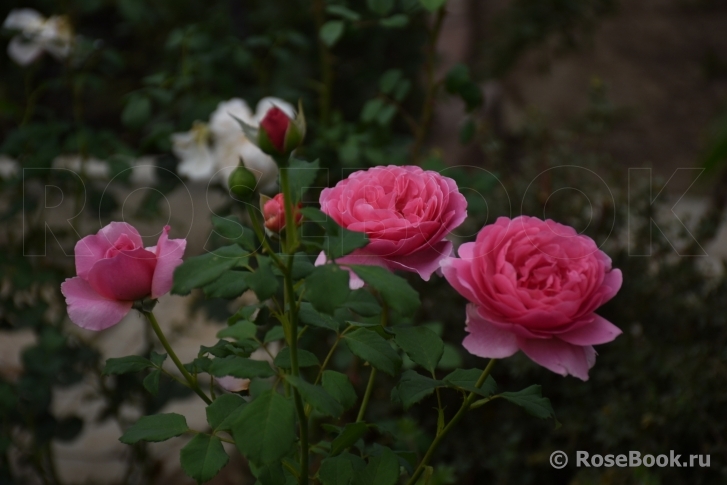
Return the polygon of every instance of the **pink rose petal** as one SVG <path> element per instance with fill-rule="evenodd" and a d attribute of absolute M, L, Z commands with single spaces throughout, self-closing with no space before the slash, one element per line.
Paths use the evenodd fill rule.
<path fill-rule="evenodd" d="M 151 290 L 151 297 L 155 299 L 169 292 L 173 283 L 173 275 L 174 271 L 182 262 L 182 257 L 186 248 L 186 239 L 169 239 L 168 234 L 170 230 L 170 225 L 164 227 L 154 251 L 157 257 L 157 261 L 156 268 L 153 275 Z"/>
<path fill-rule="evenodd" d="M 560 375 L 572 375 L 584 381 L 589 380 L 588 372 L 595 362 L 595 353 L 593 347 L 574 345 L 555 338 L 547 339 L 526 339 L 518 338 L 518 346 L 528 357 L 538 364 Z"/>
<path fill-rule="evenodd" d="M 108 299 L 96 293 L 86 281 L 79 277 L 75 277 L 66 280 L 61 286 L 61 292 L 65 297 L 68 307 L 68 313 L 72 322 L 85 329 L 96 331 L 104 330 L 114 325 L 124 318 L 132 308 L 133 302 L 129 301 L 119 301 Z"/>

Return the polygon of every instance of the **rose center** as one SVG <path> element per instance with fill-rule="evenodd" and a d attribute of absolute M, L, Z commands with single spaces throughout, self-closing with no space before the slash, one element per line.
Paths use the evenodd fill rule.
<path fill-rule="evenodd" d="M 127 250 L 132 250 L 136 248 L 135 244 L 131 240 L 126 234 L 122 234 L 116 241 L 106 252 L 104 258 L 111 258 L 117 255 L 122 251 Z"/>

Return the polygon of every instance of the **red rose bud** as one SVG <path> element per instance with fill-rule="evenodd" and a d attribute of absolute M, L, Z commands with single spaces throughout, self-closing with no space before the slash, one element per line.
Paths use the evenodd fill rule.
<path fill-rule="evenodd" d="M 280 193 L 271 198 L 263 202 L 263 213 L 265 221 L 264 225 L 269 231 L 277 233 L 281 232 L 285 227 L 286 222 L 285 213 L 284 197 L 282 193 Z M 302 215 L 299 210 L 302 206 L 299 202 L 293 209 L 296 225 L 300 224 L 302 217 Z"/>
<path fill-rule="evenodd" d="M 305 118 L 302 109 L 302 105 L 300 102 L 298 112 L 295 117 L 291 119 L 283 110 L 275 106 L 268 111 L 260 123 L 258 138 L 258 144 L 262 151 L 270 155 L 287 155 L 301 145 L 304 137 L 306 129 Z"/>

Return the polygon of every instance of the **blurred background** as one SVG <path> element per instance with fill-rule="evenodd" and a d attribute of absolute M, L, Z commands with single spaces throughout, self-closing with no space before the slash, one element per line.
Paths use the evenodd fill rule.
<path fill-rule="evenodd" d="M 208 218 L 239 211 L 227 193 L 224 174 L 244 153 L 270 194 L 275 193 L 275 167 L 249 150 L 249 142 L 221 128 L 219 118 L 237 97 L 249 105 L 233 104 L 254 121 L 257 102 L 271 96 L 295 105 L 302 99 L 310 132 L 301 156 L 322 163 L 317 186 L 330 186 L 354 170 L 382 164 L 418 164 L 455 179 L 468 199 L 470 216 L 453 237 L 458 243 L 471 240 L 480 228 L 500 216 L 533 215 L 571 225 L 594 239 L 624 273 L 624 288 L 600 313 L 625 331 L 614 343 L 602 347 L 588 383 L 550 373 L 519 354 L 498 365 L 493 375 L 503 391 L 540 383 L 562 426 L 525 415 L 522 410 L 497 401 L 470 414 L 438 451 L 432 484 L 727 484 L 727 298 L 725 210 L 727 191 L 727 3 L 717 0 L 451 0 L 437 11 L 438 0 L 210 0 L 202 2 L 124 0 L 4 1 L 1 6 L 0 124 L 0 484 L 192 484 L 178 467 L 178 451 L 185 442 L 123 446 L 116 438 L 143 413 L 178 412 L 186 414 L 191 427 L 205 427 L 204 408 L 170 380 L 162 381 L 157 395 L 146 392 L 141 375 L 101 376 L 106 358 L 149 353 L 155 342 L 137 315 L 98 335 L 74 327 L 67 318 L 59 283 L 75 274 L 72 255 L 75 241 L 116 219 L 134 223 L 151 246 L 165 223 L 172 225 L 172 237 L 187 237 L 187 257 L 215 248 L 220 243 Z M 183 361 L 193 360 L 200 345 L 213 345 L 227 318 L 252 297 L 209 299 L 196 292 L 188 297 L 164 296 L 156 312 Z M 416 321 L 438 330 L 449 343 L 440 370 L 484 365 L 462 349 L 465 302 L 440 278 L 427 283 L 410 278 L 424 301 Z M 423 453 L 436 430 L 436 414 L 428 400 L 406 412 L 388 398 L 394 383 L 383 380 L 370 410 L 386 445 Z M 709 468 L 575 468 L 576 449 L 595 454 L 710 454 Z M 255 483 L 238 456 L 212 483 Z M 361 390 L 360 364 L 342 350 L 334 362 Z M 571 466 L 555 471 L 547 460 L 556 449 L 571 456 Z M 458 394 L 443 395 L 450 410 L 458 406 Z"/>

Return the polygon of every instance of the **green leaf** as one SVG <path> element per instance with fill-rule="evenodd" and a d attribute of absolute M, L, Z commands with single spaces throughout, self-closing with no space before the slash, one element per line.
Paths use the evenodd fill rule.
<path fill-rule="evenodd" d="M 392 329 L 395 334 L 395 341 L 398 346 L 404 350 L 411 360 L 420 365 L 432 373 L 434 372 L 443 354 L 444 348 L 444 342 L 431 330 L 425 327 L 396 327 Z"/>
<path fill-rule="evenodd" d="M 398 482 L 399 476 L 399 462 L 397 457 L 389 448 L 384 448 L 381 455 L 370 458 L 367 467 L 354 477 L 354 485 L 394 485 Z"/>
<path fill-rule="evenodd" d="M 307 220 L 314 222 L 321 226 L 326 231 L 327 245 L 325 252 L 329 259 L 336 259 L 364 246 L 368 243 L 368 239 L 365 233 L 352 231 L 344 228 L 337 224 L 335 220 L 319 210 L 311 207 L 304 207 L 301 212 Z"/>
<path fill-rule="evenodd" d="M 393 95 L 394 99 L 399 102 L 403 101 L 409 92 L 411 88 L 411 81 L 407 79 L 403 79 L 398 85 Z"/>
<path fill-rule="evenodd" d="M 380 91 L 386 94 L 390 94 L 394 89 L 399 81 L 402 77 L 402 71 L 399 69 L 390 69 L 385 72 L 381 77 L 379 81 L 379 87 Z"/>
<path fill-rule="evenodd" d="M 331 457 L 323 460 L 318 475 L 322 485 L 349 485 L 353 479 L 354 473 L 352 462 L 344 457 Z"/>
<path fill-rule="evenodd" d="M 336 333 L 340 327 L 337 321 L 331 317 L 320 313 L 315 310 L 311 304 L 307 302 L 303 302 L 300 307 L 299 314 L 300 321 L 304 324 L 335 331 Z"/>
<path fill-rule="evenodd" d="M 552 417 L 557 422 L 553 408 L 549 399 L 542 396 L 541 385 L 533 385 L 517 392 L 506 392 L 499 394 L 499 396 L 523 408 L 530 414 L 541 419 L 545 419 Z"/>
<path fill-rule="evenodd" d="M 393 309 L 405 316 L 411 316 L 420 308 L 420 302 L 418 293 L 410 286 L 406 280 L 381 267 L 375 266 L 351 265 L 350 269 L 354 271 L 363 281 L 376 289 L 381 295 L 386 303 Z"/>
<path fill-rule="evenodd" d="M 129 444 L 133 444 L 139 441 L 160 442 L 181 435 L 189 430 L 184 416 L 174 413 L 160 414 L 142 417 L 123 434 L 119 439 L 122 443 Z"/>
<path fill-rule="evenodd" d="M 381 19 L 379 22 L 380 25 L 385 28 L 402 28 L 407 26 L 409 22 L 409 16 L 402 14 L 395 14 L 393 16 Z"/>
<path fill-rule="evenodd" d="M 293 279 L 297 281 L 306 277 L 312 272 L 315 267 L 311 262 L 308 257 L 305 253 L 297 253 L 294 257 L 292 269 L 292 275 Z"/>
<path fill-rule="evenodd" d="M 233 376 L 239 378 L 266 378 L 275 375 L 275 372 L 266 361 L 259 361 L 237 356 L 230 356 L 223 359 L 218 358 L 213 360 L 208 372 L 215 377 Z"/>
<path fill-rule="evenodd" d="M 360 289 L 351 292 L 344 306 L 355 313 L 365 317 L 370 317 L 380 315 L 382 309 L 377 300 L 372 294 L 364 289 Z"/>
<path fill-rule="evenodd" d="M 348 423 L 334 440 L 333 440 L 331 445 L 330 456 L 335 456 L 349 448 L 365 435 L 368 430 L 368 425 L 363 422 L 356 422 L 352 423 Z"/>
<path fill-rule="evenodd" d="M 436 11 L 440 8 L 445 4 L 447 0 L 420 0 L 421 5 L 423 6 L 428 10 L 432 12 Z"/>
<path fill-rule="evenodd" d="M 451 387 L 459 388 L 487 397 L 493 394 L 496 390 L 496 383 L 492 377 L 488 376 L 483 385 L 479 388 L 475 387 L 476 384 L 483 372 L 481 369 L 457 369 L 445 377 L 444 377 L 443 381 Z"/>
<path fill-rule="evenodd" d="M 238 218 L 234 216 L 221 217 L 213 215 L 211 219 L 215 232 L 224 238 L 241 246 L 249 251 L 255 251 L 260 248 L 253 230 L 240 223 Z"/>
<path fill-rule="evenodd" d="M 229 457 L 223 448 L 221 440 L 217 437 L 204 434 L 198 434 L 180 451 L 180 460 L 182 468 L 186 474 L 198 482 L 203 483 L 208 481 L 215 477 L 219 472 L 229 461 Z"/>
<path fill-rule="evenodd" d="M 333 264 L 325 264 L 315 268 L 311 274 L 305 280 L 305 297 L 313 306 L 316 310 L 333 315 L 336 309 L 344 304 L 350 292 L 349 283 L 350 274 L 347 271 Z"/>
<path fill-rule="evenodd" d="M 265 335 L 263 343 L 267 343 L 278 340 L 281 340 L 285 338 L 283 326 L 275 326 L 269 330 Z"/>
<path fill-rule="evenodd" d="M 320 169 L 320 165 L 318 160 L 311 162 L 295 159 L 291 159 L 288 167 L 282 169 L 288 171 L 290 183 L 290 191 L 294 205 L 301 200 L 303 195 L 312 185 L 315 182 L 317 174 Z"/>
<path fill-rule="evenodd" d="M 458 94 L 467 84 L 471 82 L 470 77 L 469 70 L 467 66 L 461 63 L 454 66 L 447 74 L 445 78 L 445 86 L 447 91 L 452 94 Z"/>
<path fill-rule="evenodd" d="M 329 47 L 331 47 L 336 44 L 344 32 L 345 28 L 344 22 L 339 20 L 332 20 L 327 22 L 322 26 L 320 30 L 319 35 L 322 41 Z"/>
<path fill-rule="evenodd" d="M 254 339 L 258 327 L 252 322 L 244 320 L 237 323 L 218 332 L 216 336 L 219 338 L 233 338 L 237 340 Z"/>
<path fill-rule="evenodd" d="M 328 5 L 326 8 L 326 12 L 332 15 L 338 16 L 340 17 L 354 22 L 360 20 L 361 18 L 360 14 L 352 10 L 341 5 Z"/>
<path fill-rule="evenodd" d="M 483 104 L 484 100 L 481 88 L 475 82 L 470 82 L 459 89 L 459 95 L 466 104 L 468 112 L 472 112 Z"/>
<path fill-rule="evenodd" d="M 298 390 L 303 399 L 314 408 L 322 413 L 335 418 L 339 417 L 343 412 L 343 406 L 328 393 L 323 387 L 309 383 L 298 376 L 286 375 L 287 382 Z"/>
<path fill-rule="evenodd" d="M 258 267 L 253 273 L 245 273 L 246 277 L 246 281 L 249 286 L 256 294 L 259 300 L 263 301 L 268 299 L 275 295 L 279 286 L 278 281 L 272 270 L 270 258 L 257 255 Z"/>
<path fill-rule="evenodd" d="M 103 371 L 103 375 L 116 375 L 142 371 L 143 370 L 154 366 L 150 360 L 140 356 L 127 356 L 120 358 L 111 358 L 107 360 Z"/>
<path fill-rule="evenodd" d="M 205 296 L 209 298 L 217 298 L 232 299 L 236 298 L 249 289 L 246 279 L 249 273 L 241 271 L 227 270 L 221 274 L 219 278 L 204 286 L 203 289 Z"/>
<path fill-rule="evenodd" d="M 386 340 L 374 331 L 364 328 L 360 328 L 345 335 L 344 340 L 353 354 L 368 362 L 374 367 L 392 376 L 398 373 L 401 363 L 401 359 L 397 353 Z"/>
<path fill-rule="evenodd" d="M 375 119 L 379 112 L 384 106 L 385 102 L 382 98 L 375 98 L 370 100 L 365 103 L 361 113 L 361 120 L 366 123 L 370 123 Z"/>
<path fill-rule="evenodd" d="M 394 6 L 394 0 L 367 0 L 367 5 L 370 10 L 375 13 L 382 16 L 388 14 Z"/>
<path fill-rule="evenodd" d="M 121 114 L 121 120 L 124 125 L 133 128 L 140 128 L 147 122 L 151 115 L 151 102 L 147 97 L 136 95 L 132 95 Z"/>
<path fill-rule="evenodd" d="M 276 462 L 288 453 L 296 439 L 295 432 L 295 409 L 293 403 L 273 390 L 269 390 L 262 393 L 254 400 L 244 407 L 237 421 L 233 426 L 233 435 L 239 451 L 256 465 L 262 465 Z"/>
<path fill-rule="evenodd" d="M 352 407 L 356 402 L 358 398 L 354 388 L 349 379 L 345 374 L 330 370 L 323 371 L 322 380 L 323 388 L 343 406 L 344 410 Z"/>
<path fill-rule="evenodd" d="M 459 134 L 460 144 L 465 145 L 471 142 L 476 132 L 476 123 L 472 118 L 468 118 L 465 122 L 460 129 Z"/>
<path fill-rule="evenodd" d="M 412 370 L 408 370 L 403 373 L 400 381 L 397 385 L 398 395 L 405 409 L 409 408 L 413 405 L 432 393 L 438 387 L 442 385 L 442 382 L 422 375 Z"/>
<path fill-rule="evenodd" d="M 247 254 L 239 245 L 232 245 L 220 248 L 210 253 L 190 258 L 177 267 L 174 272 L 174 283 L 172 289 L 172 294 L 185 295 L 189 294 L 192 289 L 204 286 L 221 276 L 224 272 L 237 264 Z"/>
<path fill-rule="evenodd" d="M 157 367 L 161 367 L 163 363 L 167 358 L 167 353 L 161 354 L 151 350 L 150 359 L 153 365 Z"/>
<path fill-rule="evenodd" d="M 158 393 L 159 382 L 161 373 L 161 369 L 155 369 L 146 376 L 143 381 L 143 386 L 150 394 L 155 395 Z"/>
<path fill-rule="evenodd" d="M 299 367 L 311 367 L 320 365 L 318 358 L 312 353 L 302 349 L 298 349 L 298 363 Z M 291 369 L 292 367 L 290 352 L 290 347 L 285 347 L 277 354 L 274 360 L 274 365 L 281 368 L 287 369 Z"/>
<path fill-rule="evenodd" d="M 384 126 L 388 125 L 391 121 L 395 115 L 397 111 L 397 107 L 392 104 L 386 104 L 379 112 L 376 118 L 379 125 Z"/>
<path fill-rule="evenodd" d="M 258 467 L 254 472 L 254 473 L 258 480 L 255 485 L 298 485 L 298 480 L 291 473 L 290 471 L 283 466 L 283 461 L 270 464 L 263 467 Z"/>
<path fill-rule="evenodd" d="M 338 226 L 332 218 L 328 224 L 327 237 L 327 242 L 326 255 L 332 259 L 336 259 L 351 253 L 356 249 L 361 248 L 367 245 L 369 240 L 365 233 L 352 231 Z"/>
<path fill-rule="evenodd" d="M 443 354 L 438 365 L 438 369 L 446 370 L 450 370 L 459 368 L 463 366 L 462 357 L 457 347 L 449 343 L 445 342 Z"/>
<path fill-rule="evenodd" d="M 213 403 L 206 407 L 206 412 L 207 422 L 214 431 L 225 430 L 229 430 L 241 412 L 243 407 L 248 403 L 241 397 L 234 394 L 224 394 L 217 397 Z"/>

